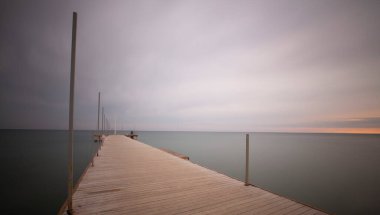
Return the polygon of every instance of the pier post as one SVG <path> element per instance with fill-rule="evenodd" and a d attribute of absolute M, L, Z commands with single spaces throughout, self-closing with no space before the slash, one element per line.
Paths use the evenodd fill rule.
<path fill-rule="evenodd" d="M 74 103 L 74 97 L 75 75 L 75 67 L 76 45 L 76 39 L 77 17 L 77 13 L 73 11 L 72 30 L 72 34 L 71 57 L 71 61 L 70 84 L 70 92 L 69 115 L 69 133 L 68 156 L 68 185 L 67 214 L 70 214 L 69 215 L 73 214 L 72 198 L 73 194 L 73 144 L 74 140 L 73 127 Z"/>
<path fill-rule="evenodd" d="M 101 139 L 100 136 L 100 131 L 99 129 L 100 125 L 99 127 L 100 119 L 100 94 L 101 94 L 99 91 L 98 96 L 98 118 L 97 125 L 98 139 L 96 151 L 96 156 L 100 156 L 98 154 L 98 148 L 100 144 Z"/>
<path fill-rule="evenodd" d="M 104 133 L 104 107 L 102 107 L 102 133 Z"/>
<path fill-rule="evenodd" d="M 115 122 L 114 125 L 115 123 L 114 130 L 114 135 L 116 135 L 116 116 L 114 122 Z"/>
<path fill-rule="evenodd" d="M 246 134 L 246 156 L 245 171 L 245 186 L 246 186 L 250 185 L 249 180 L 249 134 Z"/>
<path fill-rule="evenodd" d="M 102 107 L 102 127 L 101 125 L 102 129 L 102 137 L 104 135 L 105 129 L 104 123 L 105 121 L 104 107 Z M 100 144 L 100 150 L 103 145 L 103 138 Z"/>

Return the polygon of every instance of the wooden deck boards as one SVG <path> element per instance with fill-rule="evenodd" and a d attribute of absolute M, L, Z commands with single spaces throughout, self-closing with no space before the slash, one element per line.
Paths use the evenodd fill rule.
<path fill-rule="evenodd" d="M 113 135 L 106 138 L 99 157 L 95 157 L 95 166 L 89 168 L 79 185 L 73 197 L 73 204 L 75 214 L 187 214 L 319 214 L 323 214 L 322 212 L 252 186 L 244 186 L 244 183 L 174 156 L 160 150 L 121 135 Z"/>

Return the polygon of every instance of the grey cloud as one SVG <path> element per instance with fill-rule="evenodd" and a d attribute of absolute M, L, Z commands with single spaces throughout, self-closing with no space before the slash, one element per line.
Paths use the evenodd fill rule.
<path fill-rule="evenodd" d="M 316 118 L 339 115 L 343 113 L 355 115 L 365 112 L 380 113 L 379 82 L 380 42 L 379 1 L 348 1 L 344 2 L 318 1 L 243 1 L 55 1 L 3 1 L 1 6 L 0 37 L 1 100 L 6 101 L 0 105 L 1 128 L 13 127 L 66 128 L 71 26 L 71 15 L 73 10 L 78 12 L 77 68 L 76 93 L 76 126 L 83 129 L 95 128 L 96 116 L 97 92 L 102 90 L 102 101 L 109 118 L 117 118 L 120 124 L 138 129 L 159 130 L 254 130 L 260 128 L 268 128 L 305 126 Z M 40 118 L 46 118 L 46 122 L 33 126 L 33 122 Z M 335 126 L 347 126 L 350 122 L 336 122 Z M 50 117 L 60 119 L 47 122 Z"/>

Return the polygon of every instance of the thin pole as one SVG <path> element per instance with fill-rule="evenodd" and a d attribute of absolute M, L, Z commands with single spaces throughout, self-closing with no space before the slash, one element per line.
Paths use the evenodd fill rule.
<path fill-rule="evenodd" d="M 116 117 L 114 121 L 115 122 L 114 131 L 115 136 L 116 134 Z"/>
<path fill-rule="evenodd" d="M 100 113 L 100 94 L 101 94 L 99 91 L 98 96 L 98 112 L 97 125 L 97 129 L 99 135 L 99 123 L 100 119 L 99 121 Z"/>
<path fill-rule="evenodd" d="M 104 107 L 102 107 L 102 136 L 104 134 L 104 130 L 105 128 L 104 123 L 105 125 L 105 120 Z M 103 144 L 103 139 L 100 145 L 100 150 Z"/>
<path fill-rule="evenodd" d="M 105 114 L 104 115 L 104 126 L 105 134 L 107 131 L 107 118 Z"/>
<path fill-rule="evenodd" d="M 104 107 L 102 107 L 102 131 L 104 134 Z"/>
<path fill-rule="evenodd" d="M 101 93 L 99 91 L 98 96 L 98 116 L 97 125 L 98 137 L 98 141 L 97 143 L 98 147 L 96 148 L 97 152 L 96 154 L 98 157 L 99 153 L 98 155 L 98 149 L 100 142 L 101 139 L 100 134 L 99 128 L 100 126 L 99 127 L 100 119 L 100 97 Z"/>
<path fill-rule="evenodd" d="M 105 129 L 108 134 L 108 119 L 105 115 Z"/>
<path fill-rule="evenodd" d="M 69 115 L 69 133 L 68 156 L 68 205 L 67 214 L 71 215 L 73 212 L 72 198 L 73 194 L 73 144 L 74 140 L 73 127 L 74 103 L 74 97 L 75 75 L 75 69 L 76 47 L 76 39 L 77 17 L 77 13 L 73 11 L 72 30 L 72 34 L 71 57 L 71 62 L 70 85 L 70 92 Z"/>
<path fill-rule="evenodd" d="M 246 166 L 245 171 L 245 186 L 251 185 L 249 183 L 249 134 L 246 134 L 246 161 L 245 168 Z"/>

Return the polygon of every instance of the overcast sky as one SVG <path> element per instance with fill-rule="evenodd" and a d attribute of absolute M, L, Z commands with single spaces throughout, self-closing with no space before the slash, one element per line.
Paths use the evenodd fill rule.
<path fill-rule="evenodd" d="M 357 128 L 380 129 L 380 0 L 347 1 L 313 0 L 285 1 L 223 0 L 99 1 L 92 0 L 84 1 L 36 1 L 1 0 L 0 8 L 0 128 L 29 128 L 68 129 L 68 108 L 72 12 L 77 11 L 78 17 L 75 107 L 75 129 L 95 129 L 97 119 L 97 92 L 102 91 L 102 104 L 110 121 L 117 119 L 118 126 L 126 129 L 145 130 L 255 131 L 311 131 L 321 129 L 353 129 Z"/>

